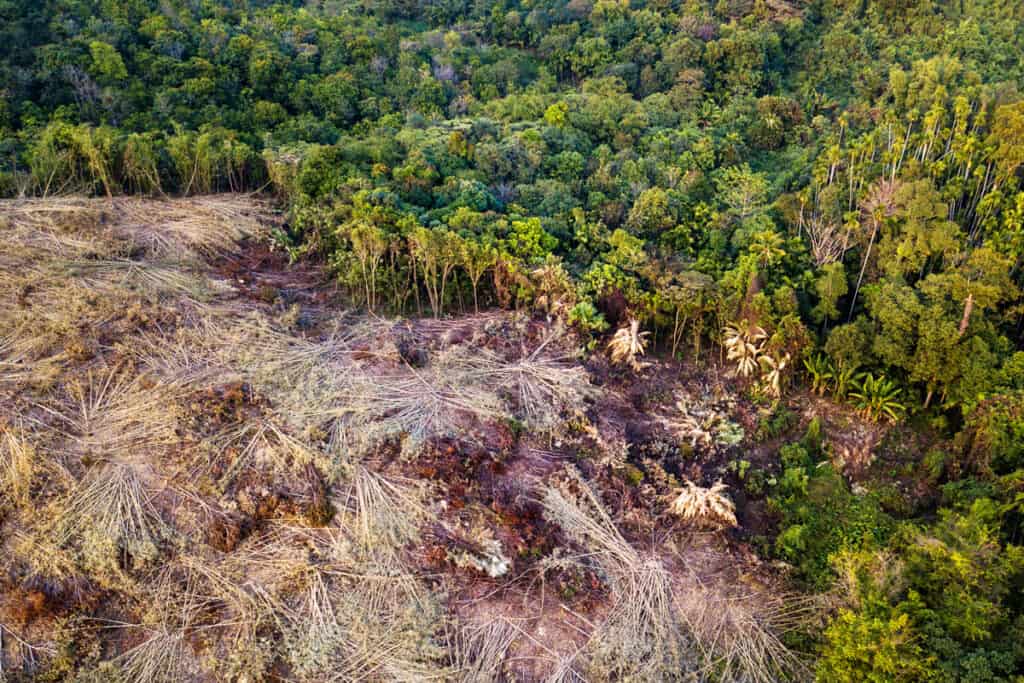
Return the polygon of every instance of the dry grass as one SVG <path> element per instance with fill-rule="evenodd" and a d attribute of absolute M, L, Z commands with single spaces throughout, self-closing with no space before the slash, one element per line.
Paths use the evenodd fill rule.
<path fill-rule="evenodd" d="M 34 447 L 25 436 L 23 431 L 10 428 L 0 429 L 0 491 L 5 499 L 10 501 L 17 507 L 24 508 L 30 505 L 33 484 L 39 467 L 38 456 Z"/>
<path fill-rule="evenodd" d="M 271 209 L 247 195 L 218 195 L 158 201 L 127 197 L 100 199 L 76 197 L 6 200 L 0 201 L 1 227 L 9 240 L 56 255 L 83 254 L 98 247 L 96 242 L 79 236 L 86 231 L 106 238 L 107 243 L 120 243 L 126 252 L 143 250 L 150 258 L 183 260 L 223 255 L 244 238 L 265 235 L 273 216 Z"/>
<path fill-rule="evenodd" d="M 214 622 L 203 627 L 215 639 L 213 652 L 216 658 L 210 669 L 222 680 L 237 680 L 244 675 L 257 681 L 264 675 L 276 654 L 269 645 L 268 638 L 283 626 L 285 607 L 274 592 L 257 577 L 249 577 L 242 563 L 226 558 L 219 560 L 209 560 L 198 555 L 184 555 L 178 561 L 185 572 L 193 578 L 206 607 L 217 615 Z"/>
<path fill-rule="evenodd" d="M 501 419 L 502 405 L 492 388 L 475 381 L 478 368 L 475 357 L 457 348 L 437 355 L 426 368 L 407 367 L 386 375 L 361 374 L 351 379 L 349 400 L 332 411 L 341 442 L 361 454 L 390 439 L 403 439 L 407 454 L 414 455 L 430 437 L 459 435 L 466 425 L 466 416 L 481 416 L 492 419 Z"/>
<path fill-rule="evenodd" d="M 36 581 L 46 585 L 56 585 L 74 579 L 80 572 L 74 556 L 69 550 L 60 546 L 51 529 L 48 525 L 38 524 L 30 528 L 10 530 L 6 539 L 3 561 L 6 569 L 13 574 L 15 572 L 23 576 L 25 581 Z M 54 508 L 45 507 L 40 510 L 40 518 Z"/>
<path fill-rule="evenodd" d="M 397 681 L 445 680 L 441 662 L 444 652 L 432 639 L 439 615 L 437 609 L 393 599 L 377 590 L 372 582 L 344 580 L 318 573 L 310 576 L 305 596 L 291 616 L 291 622 L 286 634 L 287 656 L 301 680 L 334 681 L 392 680 Z"/>
<path fill-rule="evenodd" d="M 214 275 L 201 259 L 228 252 L 240 238 L 266 234 L 260 220 L 267 212 L 242 196 L 145 203 L 134 199 L 101 200 L 70 198 L 0 202 L 0 235 L 5 241 L 0 257 L 0 287 L 11 294 L 9 305 L 0 309 L 0 387 L 30 387 L 51 385 L 63 368 L 96 355 L 109 332 L 153 323 L 162 305 L 180 307 L 208 302 L 230 291 L 230 286 Z"/>
<path fill-rule="evenodd" d="M 553 332 L 533 351 L 513 361 L 506 361 L 491 354 L 482 353 L 478 361 L 481 365 L 478 378 L 482 384 L 500 387 L 506 391 L 513 401 L 507 407 L 522 419 L 526 425 L 535 430 L 547 430 L 553 428 L 558 421 L 559 413 L 581 407 L 595 394 L 585 370 L 577 365 L 573 356 L 562 353 L 544 354 L 549 346 L 557 346 L 559 335 Z"/>
<path fill-rule="evenodd" d="M 177 199 L 160 202 L 127 197 L 114 200 L 114 232 L 155 258 L 210 257 L 222 256 L 231 251 L 242 239 L 264 235 L 273 217 L 270 207 L 257 201 L 251 195 L 233 194 L 221 194 Z"/>
<path fill-rule="evenodd" d="M 208 301 L 218 294 L 223 294 L 231 291 L 230 285 L 222 281 L 212 279 L 177 263 L 153 261 L 143 261 L 126 258 L 54 261 L 47 276 L 51 279 L 67 282 L 77 282 L 94 294 L 100 294 L 113 298 L 122 298 L 131 293 L 138 293 L 151 300 L 174 296 L 190 298 L 197 302 Z"/>
<path fill-rule="evenodd" d="M 12 294 L 12 304 L 0 310 L 0 383 L 34 383 L 54 373 L 30 369 L 28 364 L 48 357 L 57 365 L 93 353 L 94 339 L 104 327 L 126 316 L 146 317 L 146 313 L 137 309 L 138 302 L 150 306 L 165 300 L 205 302 L 231 290 L 228 284 L 211 275 L 201 259 L 226 254 L 241 238 L 265 236 L 268 210 L 246 196 L 229 195 L 159 202 L 122 198 L 112 200 L 69 198 L 0 201 L 0 235 L 5 241 L 0 257 L 0 287 Z"/>

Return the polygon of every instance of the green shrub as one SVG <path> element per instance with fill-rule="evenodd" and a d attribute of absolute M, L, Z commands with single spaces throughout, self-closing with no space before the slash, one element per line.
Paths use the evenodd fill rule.
<path fill-rule="evenodd" d="M 828 463 L 811 467 L 795 465 L 786 468 L 769 500 L 771 507 L 781 515 L 780 531 L 775 548 L 780 557 L 795 565 L 801 579 L 819 589 L 827 587 L 834 575 L 830 567 L 830 557 L 841 550 L 881 547 L 894 530 L 893 520 L 883 512 L 875 495 L 856 496 L 852 493 L 843 479 Z M 797 460 L 803 456 L 802 450 L 792 449 L 788 453 Z"/>
<path fill-rule="evenodd" d="M 769 411 L 763 412 L 759 417 L 757 426 L 756 437 L 760 442 L 778 438 L 793 428 L 798 422 L 798 415 L 777 401 Z"/>
<path fill-rule="evenodd" d="M 827 644 L 817 666 L 817 679 L 834 683 L 911 683 L 934 679 L 934 657 L 929 657 L 920 646 L 908 614 L 896 612 L 883 605 L 867 607 L 860 611 L 842 610 L 825 632 Z"/>

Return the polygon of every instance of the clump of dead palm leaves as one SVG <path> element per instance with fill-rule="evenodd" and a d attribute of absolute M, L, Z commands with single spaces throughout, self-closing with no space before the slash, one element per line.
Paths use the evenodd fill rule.
<path fill-rule="evenodd" d="M 646 337 L 651 333 L 647 331 L 640 331 L 640 321 L 636 319 L 631 319 L 628 325 L 617 330 L 608 345 L 612 362 L 618 364 L 627 364 L 635 370 L 640 370 L 643 366 L 638 357 L 645 354 Z"/>
<path fill-rule="evenodd" d="M 136 567 L 151 563 L 159 556 L 159 546 L 166 528 L 153 502 L 153 497 L 135 467 L 123 463 L 107 462 L 91 468 L 84 479 L 75 487 L 54 519 L 54 532 L 60 546 L 70 545 L 78 550 L 86 566 L 98 574 L 113 576 L 120 574 L 120 567 Z"/>
<path fill-rule="evenodd" d="M 762 380 L 765 388 L 770 395 L 776 398 L 782 397 L 783 389 L 784 374 L 791 359 L 791 355 L 788 352 L 782 355 L 778 355 L 766 354 L 761 356 L 759 360 L 763 373 Z"/>
<path fill-rule="evenodd" d="M 728 359 L 735 362 L 737 373 L 743 377 L 748 377 L 758 369 L 758 360 L 763 352 L 763 342 L 767 337 L 767 333 L 762 327 L 744 322 L 744 323 L 726 325 L 724 332 L 724 345 L 726 349 Z"/>
<path fill-rule="evenodd" d="M 690 480 L 686 480 L 683 487 L 677 491 L 676 497 L 672 501 L 669 508 L 670 512 L 686 521 L 703 525 L 735 527 L 738 523 L 735 514 L 735 506 L 733 502 L 725 493 L 727 486 L 719 480 L 709 488 L 699 487 Z"/>

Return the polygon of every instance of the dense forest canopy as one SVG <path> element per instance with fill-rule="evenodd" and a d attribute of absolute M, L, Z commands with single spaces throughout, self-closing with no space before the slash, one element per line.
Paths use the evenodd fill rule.
<path fill-rule="evenodd" d="M 784 473 L 772 497 L 781 531 L 767 551 L 795 564 L 808 590 L 825 588 L 841 575 L 857 596 L 808 647 L 820 655 L 818 675 L 828 681 L 1011 681 L 1024 672 L 1024 294 L 1024 3 L 1001 0 L 321 0 L 0 0 L 0 192 L 8 196 L 70 193 L 184 195 L 230 190 L 264 191 L 288 207 L 288 222 L 276 238 L 295 257 L 327 261 L 355 304 L 375 312 L 442 316 L 490 307 L 533 308 L 569 321 L 590 344 L 635 317 L 661 351 L 692 361 L 716 362 L 720 343 L 754 390 L 770 400 L 799 385 L 853 405 L 871 419 L 909 422 L 941 443 L 924 464 L 942 496 L 902 516 L 873 507 L 816 467 L 822 456 L 812 437 L 783 451 Z"/>

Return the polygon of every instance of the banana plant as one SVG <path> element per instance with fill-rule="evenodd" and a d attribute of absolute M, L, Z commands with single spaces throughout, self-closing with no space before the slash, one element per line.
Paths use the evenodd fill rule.
<path fill-rule="evenodd" d="M 813 392 L 819 395 L 823 395 L 828 389 L 835 376 L 835 372 L 831 362 L 826 355 L 820 353 L 812 358 L 804 358 L 803 364 L 811 381 L 811 388 Z"/>
<path fill-rule="evenodd" d="M 853 390 L 849 394 L 861 414 L 875 422 L 883 418 L 888 419 L 892 422 L 897 422 L 905 411 L 907 407 L 899 401 L 902 390 L 893 382 L 881 374 L 877 377 L 870 373 L 863 373 L 853 382 Z"/>
<path fill-rule="evenodd" d="M 840 366 L 834 373 L 832 384 L 832 392 L 834 400 L 841 400 L 846 398 L 851 388 L 854 384 L 856 371 L 856 367 L 846 367 Z"/>

